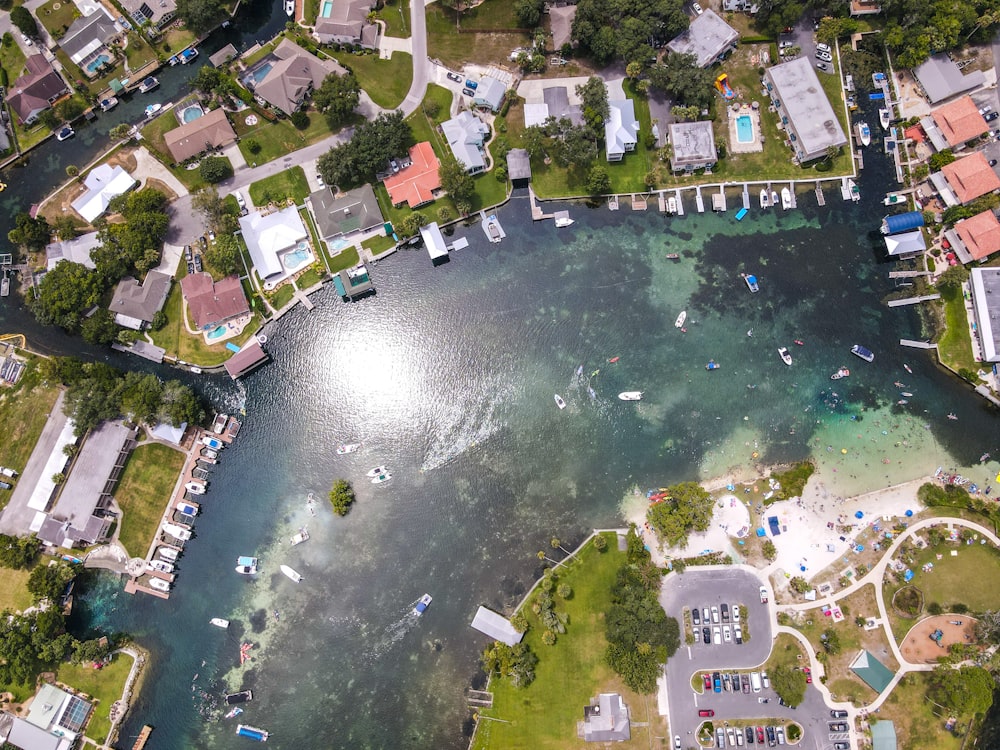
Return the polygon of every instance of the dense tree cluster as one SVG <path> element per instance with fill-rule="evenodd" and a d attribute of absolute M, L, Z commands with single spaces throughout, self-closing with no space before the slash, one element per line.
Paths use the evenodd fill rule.
<path fill-rule="evenodd" d="M 113 198 L 109 206 L 109 213 L 120 213 L 125 221 L 120 223 L 109 223 L 100 229 L 98 235 L 101 246 L 92 252 L 92 257 L 99 273 L 109 286 L 124 277 L 136 273 L 141 276 L 159 263 L 163 241 L 168 230 L 169 220 L 166 211 L 168 201 L 165 194 L 152 188 L 145 188 Z"/>
<path fill-rule="evenodd" d="M 455 203 L 457 209 L 463 216 L 471 211 L 471 201 L 475 191 L 474 179 L 450 152 L 440 160 L 439 175 L 442 187 L 449 195 Z"/>
<path fill-rule="evenodd" d="M 209 156 L 202 159 L 199 165 L 199 173 L 202 179 L 211 184 L 216 184 L 233 176 L 233 168 L 231 163 L 228 158 L 221 156 Z"/>
<path fill-rule="evenodd" d="M 106 287 L 102 280 L 100 273 L 75 262 L 63 261 L 58 264 L 43 277 L 37 288 L 38 297 L 29 300 L 29 306 L 36 318 L 42 323 L 48 325 L 57 325 L 72 333 L 79 332 L 84 313 L 98 304 Z"/>
<path fill-rule="evenodd" d="M 58 561 L 50 565 L 41 564 L 34 567 L 27 582 L 27 590 L 31 593 L 36 604 L 47 602 L 51 604 L 56 603 L 69 583 L 77 575 L 75 570 L 69 563 Z"/>
<path fill-rule="evenodd" d="M 188 387 L 177 381 L 162 382 L 153 375 L 134 372 L 124 373 L 105 364 L 93 362 L 86 363 L 71 357 L 55 357 L 39 362 L 39 373 L 44 380 L 63 384 L 68 387 L 63 410 L 74 419 L 77 434 L 82 434 L 105 420 L 125 416 L 134 422 L 152 423 L 162 422 L 177 426 L 183 422 L 195 424 L 205 421 L 205 409 L 196 394 Z"/>
<path fill-rule="evenodd" d="M 199 34 L 210 30 L 220 18 L 224 10 L 222 0 L 177 0 L 176 7 L 177 14 L 191 30 Z"/>
<path fill-rule="evenodd" d="M 336 514 L 340 516 L 346 515 L 355 501 L 355 494 L 349 482 L 342 479 L 337 479 L 334 483 L 329 493 L 329 498 L 333 509 Z"/>
<path fill-rule="evenodd" d="M 20 212 L 15 217 L 15 227 L 8 232 L 8 240 L 13 244 L 24 247 L 30 251 L 38 251 L 44 248 L 49 242 L 52 229 L 43 217 L 33 218 L 26 212 Z"/>
<path fill-rule="evenodd" d="M 344 124 L 353 113 L 360 100 L 360 85 L 352 73 L 341 75 L 332 72 L 324 79 L 319 88 L 315 90 L 312 96 L 313 103 L 318 111 L 323 114 L 331 130 L 335 130 Z"/>
<path fill-rule="evenodd" d="M 658 535 L 669 547 L 685 544 L 690 531 L 707 531 L 712 517 L 714 501 L 711 495 L 695 482 L 685 482 L 669 487 L 666 499 L 651 506 L 647 513 L 647 519 Z"/>
<path fill-rule="evenodd" d="M 515 687 L 525 687 L 535 680 L 535 668 L 538 662 L 538 657 L 533 653 L 528 645 L 522 642 L 511 646 L 496 641 L 483 651 L 481 658 L 482 668 L 489 674 L 496 674 L 508 678 Z"/>
<path fill-rule="evenodd" d="M 645 67 L 655 56 L 654 44 L 659 45 L 668 41 L 687 28 L 689 20 L 683 9 L 681 0 L 651 0 L 647 2 L 640 0 L 580 0 L 572 28 L 572 39 L 578 43 L 582 52 L 589 55 L 599 64 L 605 64 L 617 59 L 626 63 L 637 62 Z"/>
<path fill-rule="evenodd" d="M 364 123 L 358 126 L 349 142 L 332 148 L 318 159 L 318 170 L 327 184 L 345 190 L 355 187 L 371 179 L 376 173 L 385 169 L 390 159 L 398 157 L 405 153 L 411 141 L 411 132 L 399 110 L 389 113 L 381 113 L 373 121 Z"/>
<path fill-rule="evenodd" d="M 924 61 L 930 54 L 955 49 L 970 40 L 976 42 L 988 42 L 1000 21 L 1000 7 L 995 0 L 968 0 L 960 3 L 947 0 L 885 0 L 882 4 L 882 10 L 888 21 L 882 36 L 887 47 L 895 53 L 898 66 L 913 67 Z"/>
<path fill-rule="evenodd" d="M 41 544 L 34 534 L 23 537 L 17 537 L 0 534 L 0 566 L 15 569 L 25 569 L 31 566 L 37 557 Z"/>
<path fill-rule="evenodd" d="M 928 697 L 935 702 L 949 708 L 957 714 L 984 714 L 993 704 L 995 684 L 993 678 L 988 671 L 980 667 L 966 666 L 956 669 L 946 665 L 942 665 L 933 671 L 928 689 Z"/>
<path fill-rule="evenodd" d="M 26 7 L 21 4 L 11 9 L 10 14 L 10 22 L 24 34 L 29 37 L 38 39 L 38 31 L 37 24 L 34 18 Z"/>
<path fill-rule="evenodd" d="M 675 101 L 685 106 L 699 109 L 708 108 L 714 97 L 714 72 L 697 67 L 696 56 L 669 52 L 663 56 L 662 60 L 651 67 L 647 72 L 650 84 L 662 91 Z"/>
<path fill-rule="evenodd" d="M 805 675 L 801 670 L 789 665 L 783 665 L 769 671 L 769 678 L 773 688 L 780 698 L 784 700 L 787 704 L 794 707 L 799 705 L 804 698 L 807 684 Z"/>

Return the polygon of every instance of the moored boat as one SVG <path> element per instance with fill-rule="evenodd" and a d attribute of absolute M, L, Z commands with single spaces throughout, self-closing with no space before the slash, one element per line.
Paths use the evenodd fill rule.
<path fill-rule="evenodd" d="M 779 195 L 776 190 L 772 190 L 771 195 L 771 206 L 777 207 L 780 203 Z"/>
<path fill-rule="evenodd" d="M 280 567 L 281 572 L 294 582 L 297 583 L 301 582 L 303 578 L 302 575 L 289 566 L 282 564 Z"/>
<path fill-rule="evenodd" d="M 184 515 L 193 516 L 197 515 L 199 508 L 193 504 L 183 500 L 177 502 L 176 507 L 177 510 Z"/>
<path fill-rule="evenodd" d="M 781 191 L 781 204 L 783 210 L 789 210 L 792 206 L 792 197 L 791 192 L 788 187 L 784 187 Z"/>
<path fill-rule="evenodd" d="M 151 577 L 148 582 L 149 587 L 154 590 L 163 593 L 169 593 L 171 586 L 171 582 L 165 579 L 153 577 Z"/>
<path fill-rule="evenodd" d="M 757 293 L 759 290 L 759 284 L 757 279 L 755 275 L 743 273 L 741 276 L 744 280 L 747 286 L 751 293 Z"/>
<path fill-rule="evenodd" d="M 642 399 L 642 392 L 638 391 L 628 391 L 619 393 L 618 398 L 624 401 L 638 401 Z"/>
<path fill-rule="evenodd" d="M 284 9 L 287 16 L 292 17 L 294 16 L 296 8 L 296 4 L 295 0 L 285 0 L 284 5 Z"/>
<path fill-rule="evenodd" d="M 849 376 L 850 372 L 848 368 L 841 367 L 838 371 L 831 375 L 830 380 L 838 380 Z"/>
<path fill-rule="evenodd" d="M 904 363 L 903 366 L 903 367 L 909 374 L 913 374 L 912 371 L 912 370 L 909 365 Z"/>
<path fill-rule="evenodd" d="M 149 76 L 141 82 L 138 89 L 140 93 L 146 93 L 153 90 L 159 86 L 159 82 L 154 76 Z"/>
<path fill-rule="evenodd" d="M 371 479 L 371 484 L 381 484 L 390 481 L 392 477 L 391 473 L 386 472 L 381 474 L 377 475 Z"/>
<path fill-rule="evenodd" d="M 667 209 L 668 213 L 673 214 L 677 214 L 677 202 L 675 196 L 670 196 L 667 201 Z"/>
<path fill-rule="evenodd" d="M 862 121 L 857 124 L 857 131 L 859 140 L 862 146 L 867 147 L 871 141 L 871 134 L 870 129 L 867 123 Z"/>
<path fill-rule="evenodd" d="M 791 366 L 792 364 L 792 358 L 787 348 L 785 347 L 780 347 L 778 350 L 779 356 L 786 365 Z"/>
<path fill-rule="evenodd" d="M 116 106 L 120 102 L 115 96 L 110 96 L 99 101 L 99 105 L 102 110 L 106 112 L 110 110 Z"/>
<path fill-rule="evenodd" d="M 159 103 L 154 103 L 147 106 L 144 111 L 145 117 L 150 118 L 152 117 L 162 109 L 162 105 Z"/>
<path fill-rule="evenodd" d="M 669 260 L 673 260 L 678 261 L 680 260 L 680 255 L 677 253 L 668 253 L 665 257 Z"/>
<path fill-rule="evenodd" d="M 208 447 L 210 449 L 217 451 L 224 447 L 224 443 L 220 440 L 207 435 L 206 435 L 201 438 L 201 444 Z"/>
<path fill-rule="evenodd" d="M 223 629 L 227 629 L 230 625 L 230 621 L 226 619 L 222 618 L 215 617 L 210 619 L 210 624 Z"/>
<path fill-rule="evenodd" d="M 170 562 L 176 562 L 179 556 L 179 550 L 172 547 L 161 546 L 156 550 L 159 557 Z"/>
<path fill-rule="evenodd" d="M 258 571 L 258 558 L 249 556 L 239 556 L 235 570 L 242 575 L 255 575 Z"/>
<path fill-rule="evenodd" d="M 228 719 L 233 718 L 243 713 L 243 709 L 237 705 L 225 714 L 224 718 Z"/>
<path fill-rule="evenodd" d="M 356 451 L 361 447 L 361 443 L 346 443 L 339 445 L 336 449 L 336 453 L 339 455 L 343 455 L 352 453 Z"/>
<path fill-rule="evenodd" d="M 880 124 L 883 129 L 888 129 L 890 124 L 891 118 L 891 111 L 887 108 L 880 108 L 878 111 L 879 116 Z"/>
<path fill-rule="evenodd" d="M 184 486 L 186 491 L 194 495 L 201 495 L 205 494 L 206 490 L 205 484 L 197 481 L 189 481 Z"/>
<path fill-rule="evenodd" d="M 770 201 L 770 197 L 767 189 L 763 187 L 760 191 L 759 200 L 761 209 L 767 209 L 771 205 Z"/>
<path fill-rule="evenodd" d="M 292 546 L 295 546 L 309 540 L 310 539 L 310 535 L 306 528 L 302 527 L 304 528 L 300 528 L 296 534 L 292 536 L 290 542 Z"/>
<path fill-rule="evenodd" d="M 184 527 L 178 524 L 170 523 L 164 523 L 161 530 L 168 535 L 182 541 L 187 541 L 191 539 L 192 534 L 191 530 Z"/>
<path fill-rule="evenodd" d="M 186 64 L 192 61 L 198 57 L 199 53 L 197 49 L 192 47 L 183 51 L 180 55 L 179 60 L 181 64 Z"/>
<path fill-rule="evenodd" d="M 366 472 L 366 476 L 370 478 L 378 476 L 382 474 L 388 473 L 387 467 L 383 466 L 378 466 Z"/>
<path fill-rule="evenodd" d="M 854 202 L 860 201 L 860 192 L 854 180 L 850 178 L 848 180 L 848 186 L 851 200 Z"/>
<path fill-rule="evenodd" d="M 560 410 L 565 409 L 566 407 L 566 403 L 564 399 L 558 394 L 554 394 L 554 398 L 555 402 Z"/>
<path fill-rule="evenodd" d="M 247 725 L 239 724 L 235 734 L 260 742 L 267 742 L 269 735 L 267 731 Z"/>
<path fill-rule="evenodd" d="M 422 595 L 413 608 L 412 613 L 418 616 L 423 614 L 432 602 L 432 595 L 426 594 Z"/>
<path fill-rule="evenodd" d="M 875 356 L 872 351 L 861 345 L 856 344 L 851 347 L 851 353 L 855 355 L 869 363 L 873 361 Z"/>
<path fill-rule="evenodd" d="M 680 313 L 675 321 L 675 328 L 682 328 L 686 320 L 687 315 L 686 310 Z"/>
<path fill-rule="evenodd" d="M 706 370 L 710 371 L 714 371 L 720 369 L 720 365 L 715 362 L 714 360 L 710 360 L 705 366 Z"/>
<path fill-rule="evenodd" d="M 174 569 L 173 563 L 162 560 L 151 560 L 147 562 L 147 570 L 168 574 L 173 573 Z"/>

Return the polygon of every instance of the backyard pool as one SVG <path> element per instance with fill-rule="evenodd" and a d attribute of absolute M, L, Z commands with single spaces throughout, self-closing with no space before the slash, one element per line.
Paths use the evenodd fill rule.
<path fill-rule="evenodd" d="M 753 142 L 754 138 L 752 120 L 749 115 L 741 115 L 736 119 L 737 135 L 737 139 L 739 143 L 749 143 Z"/>
<path fill-rule="evenodd" d="M 203 116 L 204 112 L 203 108 L 198 104 L 193 104 L 185 107 L 180 113 L 180 118 L 183 124 L 189 123 Z"/>
<path fill-rule="evenodd" d="M 93 74 L 104 65 L 110 62 L 110 57 L 104 54 L 102 54 L 86 65 L 87 72 Z"/>
<path fill-rule="evenodd" d="M 265 62 L 253 70 L 252 70 L 245 80 L 249 84 L 253 87 L 260 83 L 268 74 L 271 70 L 273 66 L 271 62 Z"/>
<path fill-rule="evenodd" d="M 225 325 L 220 325 L 205 335 L 208 340 L 215 340 L 223 337 L 228 333 L 228 329 Z"/>
<path fill-rule="evenodd" d="M 339 237 L 328 243 L 328 246 L 331 252 L 337 252 L 339 251 L 348 245 L 348 242 L 344 239 Z"/>
<path fill-rule="evenodd" d="M 286 254 L 283 258 L 283 264 L 290 273 L 309 263 L 313 260 L 313 256 L 306 243 L 301 242 L 296 249 Z"/>
<path fill-rule="evenodd" d="M 321 13 L 321 18 L 328 18 L 331 16 L 333 7 L 333 0 L 325 0 L 322 4 Z"/>

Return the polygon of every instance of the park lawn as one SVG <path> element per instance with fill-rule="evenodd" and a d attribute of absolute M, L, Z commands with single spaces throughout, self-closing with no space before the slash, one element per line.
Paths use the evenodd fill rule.
<path fill-rule="evenodd" d="M 301 166 L 296 165 L 288 169 L 253 183 L 248 188 L 249 195 L 254 205 L 258 207 L 264 206 L 270 203 L 284 203 L 288 198 L 292 198 L 296 205 L 301 205 L 310 192 L 304 170 Z"/>
<path fill-rule="evenodd" d="M 0 580 L 0 611 L 6 611 L 21 612 L 32 605 L 33 599 L 27 588 L 27 582 L 31 572 L 30 570 L 5 569 Z"/>
<path fill-rule="evenodd" d="M 86 728 L 86 736 L 94 740 L 99 744 L 103 743 L 111 728 L 110 709 L 114 702 L 121 699 L 125 684 L 133 663 L 132 657 L 122 654 L 115 654 L 111 663 L 99 670 L 95 669 L 88 663 L 78 665 L 67 663 L 61 664 L 56 673 L 56 680 L 94 698 L 94 709 L 90 720 Z"/>
<path fill-rule="evenodd" d="M 629 690 L 606 664 L 604 654 L 606 647 L 604 613 L 610 602 L 610 593 L 618 570 L 625 561 L 625 555 L 618 551 L 615 536 L 607 534 L 608 549 L 602 554 L 589 542 L 568 569 L 561 569 L 560 582 L 567 582 L 574 591 L 570 600 L 559 599 L 556 607 L 569 615 L 569 626 L 553 647 L 542 644 L 542 629 L 528 606 L 522 609 L 532 624 L 523 640 L 539 658 L 535 681 L 526 688 L 514 688 L 506 679 L 492 678 L 489 688 L 494 696 L 492 709 L 479 709 L 480 715 L 498 720 L 480 719 L 472 750 L 529 748 L 533 750 L 560 749 L 578 745 L 574 741 L 576 726 L 591 698 L 601 692 L 621 692 L 633 716 L 632 741 L 614 745 L 623 748 L 652 747 L 653 735 L 662 734 L 662 726 L 657 718 L 650 715 L 649 703 L 645 698 Z M 643 726 L 642 722 L 652 722 L 652 726 Z"/>
<path fill-rule="evenodd" d="M 945 730 L 944 725 L 949 716 L 943 709 L 939 709 L 925 697 L 930 673 L 910 673 L 903 677 L 885 702 L 881 706 L 878 718 L 893 721 L 896 733 L 898 747 L 908 750 L 957 750 L 963 746 L 961 734 L 954 734 Z"/>
<path fill-rule="evenodd" d="M 945 325 L 945 329 L 938 340 L 938 350 L 942 363 L 956 371 L 966 369 L 974 372 L 979 368 L 973 357 L 969 320 L 965 307 L 962 291 L 960 287 L 940 287 L 938 290 L 941 295 Z"/>
<path fill-rule="evenodd" d="M 331 53 L 342 65 L 352 71 L 361 87 L 377 105 L 385 109 L 391 110 L 400 106 L 405 98 L 412 82 L 412 55 L 404 52 L 394 52 L 390 60 L 382 60 L 378 54 L 356 54 L 344 51 Z"/>
<path fill-rule="evenodd" d="M 48 0 L 50 1 L 38 7 L 34 14 L 38 22 L 42 24 L 48 31 L 53 40 L 58 41 L 64 34 L 73 21 L 82 16 L 75 3 L 69 2 L 60 2 L 60 0 Z"/>
<path fill-rule="evenodd" d="M 786 666 L 797 668 L 808 664 L 802 646 L 796 638 L 786 633 L 779 633 L 774 641 L 765 671 L 772 673 L 779 667 Z"/>
<path fill-rule="evenodd" d="M 19 472 L 23 471 L 29 457 L 37 442 L 60 390 L 53 385 L 42 384 L 36 361 L 30 356 L 28 365 L 17 385 L 0 391 L 0 432 L 3 436 L 3 464 Z M 0 508 L 5 507 L 13 491 L 0 489 Z"/>
<path fill-rule="evenodd" d="M 158 443 L 146 443 L 138 446 L 129 457 L 115 493 L 115 498 L 122 510 L 119 540 L 133 558 L 145 556 L 153 539 L 165 508 L 170 498 L 184 464 L 185 457 L 183 453 L 172 448 Z"/>
<path fill-rule="evenodd" d="M 496 64 L 509 64 L 509 55 L 515 48 L 528 46 L 531 41 L 530 33 L 523 32 L 456 33 L 455 14 L 438 3 L 426 7 L 426 22 L 429 50 L 433 50 L 433 56 L 452 69 L 461 69 L 465 63 L 473 61 L 481 65 Z M 466 28 L 483 28 L 480 23 L 488 25 L 496 22 L 497 14 L 503 12 L 494 10 L 495 5 L 506 5 L 500 0 L 489 0 L 485 4 L 468 11 L 463 11 L 462 22 Z M 507 4 L 508 11 L 511 15 L 515 4 Z M 517 24 L 512 20 L 509 28 L 514 28 Z"/>
<path fill-rule="evenodd" d="M 410 20 L 410 0 L 386 0 L 382 8 L 376 10 L 376 17 L 386 23 L 385 35 L 390 37 L 407 38 L 411 37 Z"/>
<path fill-rule="evenodd" d="M 270 122 L 259 116 L 259 123 L 251 127 L 246 126 L 243 117 L 235 117 L 234 128 L 240 138 L 238 145 L 247 163 L 253 165 L 260 165 L 281 157 L 329 136 L 331 132 L 323 116 L 315 111 L 307 112 L 310 124 L 300 132 L 286 119 Z M 247 144 L 250 139 L 260 145 L 260 150 L 255 154 L 250 152 Z"/>

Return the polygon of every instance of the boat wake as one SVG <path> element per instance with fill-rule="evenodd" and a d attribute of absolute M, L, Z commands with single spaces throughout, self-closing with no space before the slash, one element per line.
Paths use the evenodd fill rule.
<path fill-rule="evenodd" d="M 383 657 L 411 631 L 417 626 L 420 617 L 412 612 L 412 608 L 417 602 L 413 602 L 407 609 L 406 613 L 393 622 L 386 625 L 376 633 L 364 639 L 366 643 L 363 654 L 363 660 L 369 664 Z"/>
<path fill-rule="evenodd" d="M 435 415 L 433 424 L 429 425 L 428 434 L 430 441 L 420 468 L 421 473 L 432 471 L 452 462 L 470 449 L 485 441 L 501 430 L 504 424 L 496 415 L 497 409 L 501 401 L 500 397 L 494 397 L 491 401 L 482 405 L 481 409 L 467 409 L 463 404 L 454 404 L 448 413 Z"/>

